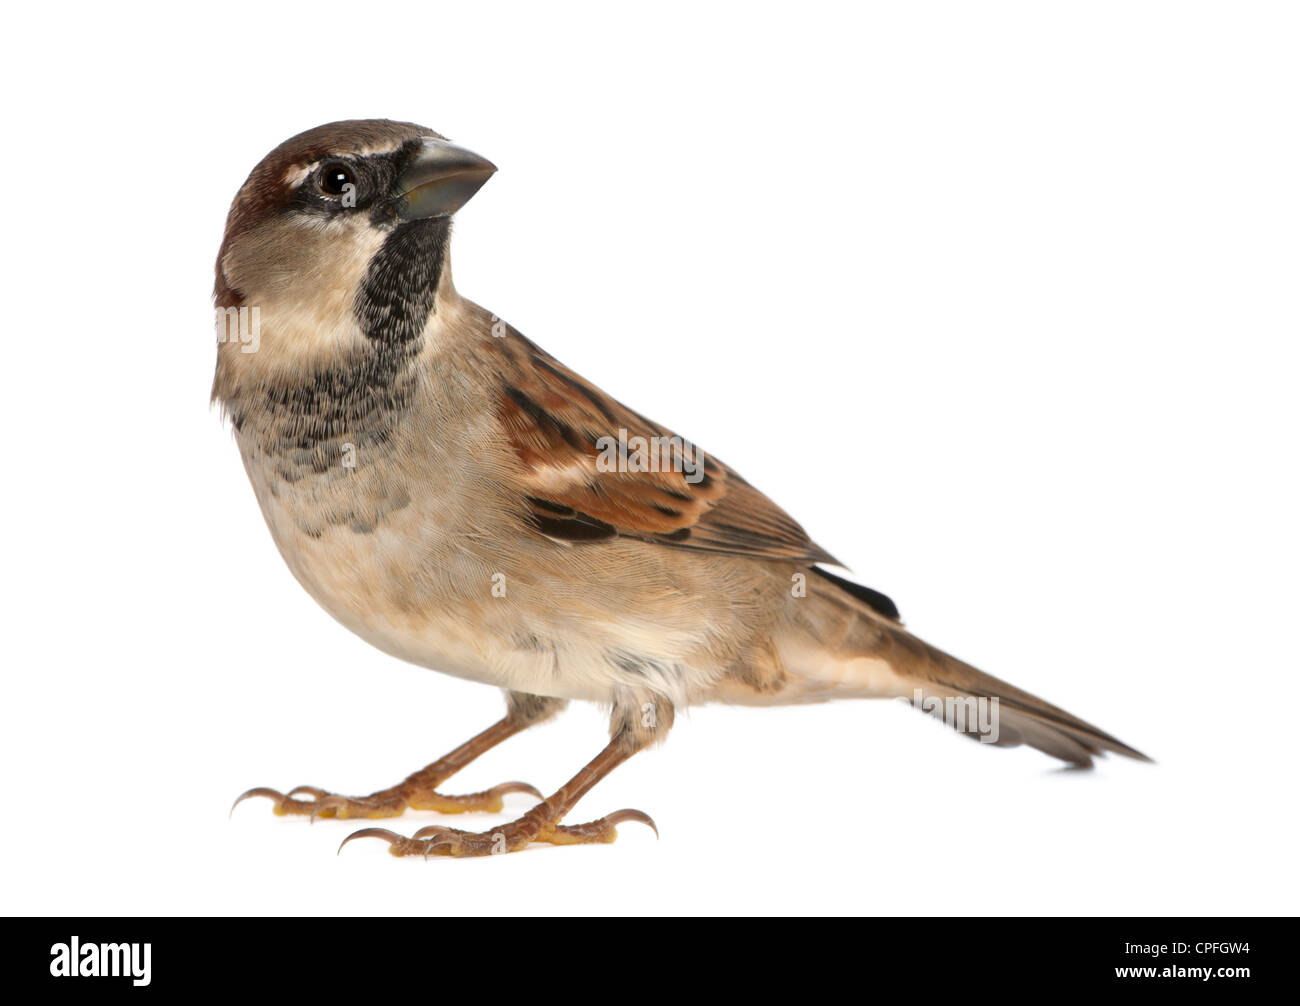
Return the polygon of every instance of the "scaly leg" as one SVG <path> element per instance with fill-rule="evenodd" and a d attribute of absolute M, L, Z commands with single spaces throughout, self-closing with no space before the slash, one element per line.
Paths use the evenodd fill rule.
<path fill-rule="evenodd" d="M 504 794 L 522 792 L 542 798 L 542 794 L 533 786 L 520 782 L 508 782 L 481 792 L 462 795 L 445 795 L 437 792 L 437 787 L 478 757 L 508 738 L 552 716 L 565 705 L 560 700 L 512 692 L 508 694 L 508 711 L 505 717 L 437 761 L 414 773 L 397 785 L 362 797 L 341 796 L 316 787 L 300 786 L 284 793 L 263 786 L 248 790 L 235 801 L 235 806 L 251 797 L 266 797 L 274 801 L 273 812 L 278 815 L 300 814 L 323 818 L 383 818 L 400 816 L 406 809 L 433 810 L 442 813 L 477 811 L 496 813 L 502 809 Z"/>
<path fill-rule="evenodd" d="M 421 855 L 480 856 L 517 851 L 536 841 L 560 845 L 614 842 L 618 823 L 639 821 L 658 831 L 651 817 L 638 810 L 622 810 L 585 824 L 569 826 L 560 823 L 577 802 L 606 775 L 653 739 L 665 734 L 672 721 L 672 706 L 660 702 L 648 702 L 630 711 L 616 705 L 611 730 L 613 739 L 599 754 L 560 789 L 517 820 L 487 832 L 475 833 L 437 826 L 424 827 L 408 838 L 382 828 L 365 828 L 345 838 L 343 845 L 356 838 L 371 837 L 386 840 L 393 856 Z"/>

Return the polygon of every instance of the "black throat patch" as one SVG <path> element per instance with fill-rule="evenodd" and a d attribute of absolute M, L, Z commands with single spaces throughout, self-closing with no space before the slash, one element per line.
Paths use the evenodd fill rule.
<path fill-rule="evenodd" d="M 422 333 L 435 307 L 436 291 L 444 266 L 451 223 L 446 217 L 402 223 L 392 230 L 372 260 L 352 309 L 369 345 L 337 364 L 297 376 L 293 381 L 266 387 L 259 414 L 263 449 L 280 460 L 280 475 L 289 482 L 310 474 L 327 474 L 338 464 L 344 448 L 357 450 L 359 462 L 370 459 L 388 443 L 394 428 L 405 412 L 417 382 L 413 366 L 420 352 Z M 229 402 L 228 407 L 236 428 L 241 430 L 250 416 L 247 402 Z"/>
<path fill-rule="evenodd" d="M 436 292 L 444 265 L 451 221 L 445 216 L 402 223 L 392 231 L 372 260 L 353 308 L 354 313 L 366 337 L 378 346 L 395 349 L 409 346 L 419 338 L 434 308 Z"/>

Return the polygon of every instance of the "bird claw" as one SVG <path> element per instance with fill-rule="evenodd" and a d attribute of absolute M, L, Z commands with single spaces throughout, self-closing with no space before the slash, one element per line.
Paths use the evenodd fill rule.
<path fill-rule="evenodd" d="M 617 825 L 629 822 L 641 823 L 647 825 L 659 839 L 658 829 L 653 819 L 642 811 L 628 808 L 620 810 L 588 823 L 569 826 L 557 825 L 553 832 L 545 840 L 555 844 L 611 843 L 617 839 Z"/>
<path fill-rule="evenodd" d="M 388 842 L 390 846 L 402 841 L 407 841 L 404 837 L 388 829 L 374 827 L 358 830 L 344 838 L 335 854 L 340 854 L 343 847 L 353 840 L 363 838 L 380 838 Z"/>
<path fill-rule="evenodd" d="M 606 816 L 602 820 L 609 825 L 613 826 L 630 821 L 645 824 L 653 830 L 658 840 L 660 836 L 657 826 L 653 819 L 647 814 L 638 810 L 629 808 L 618 811 Z"/>
<path fill-rule="evenodd" d="M 524 793 L 534 796 L 539 800 L 544 800 L 544 794 L 532 785 L 519 781 L 514 781 L 498 785 L 484 792 L 486 796 L 502 796 L 512 793 Z"/>
<path fill-rule="evenodd" d="M 444 795 L 430 788 L 402 785 L 364 797 L 346 797 L 313 786 L 298 786 L 285 793 L 266 787 L 256 787 L 240 795 L 232 805 L 230 813 L 243 801 L 258 796 L 274 801 L 273 811 L 277 816 L 307 815 L 313 823 L 319 818 L 383 818 L 400 816 L 406 809 L 431 810 L 448 814 L 475 811 L 491 813 L 500 812 L 504 805 L 503 796 L 520 792 L 542 799 L 544 794 L 527 783 L 511 781 L 474 794 Z"/>
<path fill-rule="evenodd" d="M 294 794 L 307 790 L 307 787 L 298 787 L 286 794 L 268 787 L 255 787 L 246 791 L 236 798 L 230 809 L 229 816 L 233 816 L 234 809 L 246 800 L 257 797 L 264 797 L 272 800 L 276 804 L 272 811 L 280 816 L 288 812 L 280 809 L 283 804 L 294 799 Z"/>
<path fill-rule="evenodd" d="M 519 851 L 535 841 L 559 845 L 603 843 L 611 843 L 617 839 L 617 825 L 629 822 L 644 823 L 659 836 L 657 826 L 650 816 L 638 810 L 624 809 L 585 824 L 569 826 L 529 816 L 488 832 L 474 833 L 438 825 L 424 826 L 407 838 L 382 827 L 362 829 L 347 837 L 343 844 L 356 838 L 380 838 L 388 843 L 390 855 L 399 856 L 419 855 L 426 859 L 431 855 L 444 855 L 460 857 L 480 856 Z"/>
<path fill-rule="evenodd" d="M 433 825 L 420 828 L 412 834 L 411 840 L 430 840 L 435 836 L 449 836 L 455 834 L 466 834 L 458 829 L 451 829 Z"/>

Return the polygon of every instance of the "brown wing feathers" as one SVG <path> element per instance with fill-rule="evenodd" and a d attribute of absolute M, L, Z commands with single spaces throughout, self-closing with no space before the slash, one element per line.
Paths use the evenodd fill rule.
<path fill-rule="evenodd" d="M 507 339 L 493 341 L 502 353 L 506 380 L 498 404 L 498 417 L 520 462 L 530 515 L 540 532 L 561 540 L 588 541 L 620 535 L 685 547 L 763 557 L 835 562 L 795 521 L 726 466 L 664 428 L 616 402 L 511 329 Z M 636 456 L 638 443 L 651 443 L 651 470 L 646 470 L 646 455 Z"/>

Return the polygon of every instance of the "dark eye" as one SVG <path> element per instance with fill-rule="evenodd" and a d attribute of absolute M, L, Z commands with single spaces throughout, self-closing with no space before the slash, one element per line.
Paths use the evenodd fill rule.
<path fill-rule="evenodd" d="M 320 169 L 318 184 L 323 193 L 332 196 L 338 196 L 343 194 L 347 186 L 355 184 L 354 174 L 350 168 L 342 164 L 329 164 Z"/>

